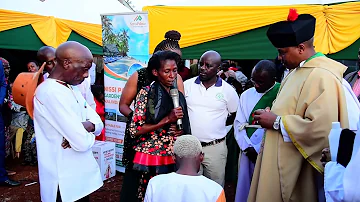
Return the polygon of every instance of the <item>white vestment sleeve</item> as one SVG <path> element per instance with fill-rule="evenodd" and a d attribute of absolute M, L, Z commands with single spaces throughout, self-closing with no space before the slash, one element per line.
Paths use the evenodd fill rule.
<path fill-rule="evenodd" d="M 360 182 L 360 177 L 359 173 L 360 169 L 360 150 L 358 150 L 354 156 L 352 158 L 347 166 L 345 170 L 343 184 L 344 182 L 344 198 L 346 202 L 356 202 L 360 201 L 360 194 L 358 186 L 359 186 Z M 356 135 L 360 135 L 360 134 L 359 130 Z"/>
<path fill-rule="evenodd" d="M 246 116 L 242 107 L 243 99 L 244 99 L 242 95 L 240 98 L 240 103 L 239 103 L 237 111 L 236 116 L 234 123 L 234 135 L 237 142 L 241 150 L 244 150 L 249 147 L 249 144 L 250 140 L 246 141 L 245 137 L 246 138 L 249 139 L 247 136 L 246 129 L 244 128 L 243 130 L 239 131 L 240 126 L 245 123 L 248 123 Z"/>
<path fill-rule="evenodd" d="M 326 164 L 324 174 L 324 186 L 326 201 L 329 202 L 343 202 L 344 200 L 344 195 L 343 178 L 345 170 L 345 167 L 344 167 L 336 162 L 331 161 Z"/>
<path fill-rule="evenodd" d="M 284 142 L 292 142 L 290 137 L 288 133 L 287 133 L 282 120 L 280 122 L 280 126 L 282 137 L 283 135 Z"/>
<path fill-rule="evenodd" d="M 81 117 L 77 114 L 71 108 L 71 104 L 67 104 L 69 101 L 68 94 L 60 90 L 54 89 L 47 97 L 47 99 L 41 101 L 41 103 L 45 108 L 47 116 L 46 118 L 49 119 L 49 123 L 53 124 L 53 126 L 70 144 L 71 148 L 76 151 L 81 152 L 88 151 L 93 145 L 95 141 L 95 136 L 91 133 L 87 132 L 82 123 Z M 49 131 L 49 135 L 51 135 L 51 131 Z M 83 99 L 84 103 L 86 101 Z"/>

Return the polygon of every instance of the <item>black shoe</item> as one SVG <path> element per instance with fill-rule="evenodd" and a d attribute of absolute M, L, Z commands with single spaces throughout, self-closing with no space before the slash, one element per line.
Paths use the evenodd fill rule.
<path fill-rule="evenodd" d="M 8 180 L 1 182 L 0 181 L 0 186 L 19 186 L 21 183 L 17 181 L 15 181 L 8 179 Z"/>

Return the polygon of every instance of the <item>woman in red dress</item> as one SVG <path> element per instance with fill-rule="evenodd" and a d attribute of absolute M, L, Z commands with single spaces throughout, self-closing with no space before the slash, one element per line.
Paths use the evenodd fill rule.
<path fill-rule="evenodd" d="M 152 77 L 154 82 L 140 90 L 136 97 L 134 111 L 131 121 L 127 129 L 132 138 L 136 138 L 136 144 L 133 148 L 135 151 L 135 156 L 133 162 L 133 170 L 140 173 L 140 182 L 137 195 L 139 202 L 143 200 L 147 185 L 150 178 L 156 175 L 169 173 L 175 171 L 175 163 L 173 159 L 173 153 L 172 148 L 174 143 L 174 139 L 177 135 L 186 134 L 190 134 L 190 126 L 185 98 L 183 94 L 179 91 L 179 101 L 180 107 L 174 109 L 172 99 L 169 92 L 173 85 L 174 81 L 177 76 L 177 61 L 179 58 L 178 54 L 170 51 L 161 51 L 155 53 L 150 59 L 148 65 L 147 70 Z M 181 131 L 176 129 L 176 121 L 182 118 L 183 128 Z"/>

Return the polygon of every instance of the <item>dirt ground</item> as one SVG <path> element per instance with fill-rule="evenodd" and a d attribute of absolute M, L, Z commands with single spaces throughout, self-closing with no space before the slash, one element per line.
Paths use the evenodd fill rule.
<path fill-rule="evenodd" d="M 40 190 L 38 180 L 38 174 L 37 167 L 33 166 L 22 166 L 21 161 L 17 159 L 18 160 L 11 160 L 6 162 L 6 165 L 8 165 L 7 169 L 18 172 L 16 175 L 10 178 L 21 181 L 22 184 L 18 187 L 11 188 L 5 187 L 0 187 L 0 202 L 36 202 L 40 201 Z M 99 201 L 120 201 L 120 193 L 122 186 L 123 174 L 118 172 L 117 172 L 115 177 L 111 178 L 105 182 L 103 187 L 92 194 L 91 194 L 90 198 L 92 202 Z M 225 189 L 226 197 L 228 202 L 233 202 L 235 193 L 235 185 L 231 184 L 226 184 Z M 35 182 L 37 182 L 36 184 L 28 186 L 24 185 Z"/>

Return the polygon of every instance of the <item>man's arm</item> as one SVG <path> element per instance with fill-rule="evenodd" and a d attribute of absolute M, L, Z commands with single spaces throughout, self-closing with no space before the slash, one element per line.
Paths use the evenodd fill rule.
<path fill-rule="evenodd" d="M 226 121 L 226 126 L 231 125 L 233 124 L 236 116 L 236 112 L 232 113 L 231 113 L 228 117 Z"/>
<path fill-rule="evenodd" d="M 93 132 L 93 134 L 97 136 L 100 135 L 104 127 L 104 125 L 100 117 L 92 107 L 91 108 L 88 102 L 83 103 L 87 105 L 86 110 L 86 118 L 87 122 L 84 123 L 83 121 L 84 128 L 85 127 L 88 131 L 89 132 Z M 88 122 L 92 124 L 85 124 Z M 94 128 L 91 127 L 93 126 Z"/>
<path fill-rule="evenodd" d="M 71 147 L 76 151 L 81 152 L 88 151 L 93 145 L 95 141 L 95 136 L 87 131 L 82 123 L 82 119 L 73 111 L 67 100 L 68 94 L 63 91 L 57 90 L 53 90 L 52 92 L 35 98 L 34 100 L 35 108 L 38 104 L 38 106 L 43 105 L 45 109 L 41 112 L 43 112 L 42 116 L 47 117 L 50 124 L 54 127 L 56 131 L 64 137 L 69 143 Z"/>
<path fill-rule="evenodd" d="M 7 85 L 5 80 L 5 76 L 4 69 L 2 61 L 0 61 L 0 106 L 2 106 L 3 105 L 6 94 L 7 89 Z"/>
<path fill-rule="evenodd" d="M 230 91 L 227 94 L 228 98 L 227 103 L 227 108 L 230 114 L 230 116 L 228 116 L 226 123 L 226 125 L 232 125 L 234 122 L 236 114 L 237 108 L 238 110 L 239 102 L 239 97 L 235 90 L 230 85 L 230 88 L 226 90 Z"/>

